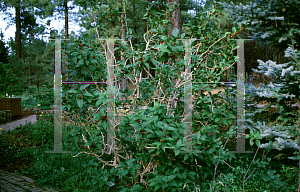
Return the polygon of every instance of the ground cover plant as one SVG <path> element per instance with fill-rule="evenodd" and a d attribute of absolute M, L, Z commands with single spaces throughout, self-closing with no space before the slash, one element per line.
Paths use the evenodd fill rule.
<path fill-rule="evenodd" d="M 106 112 L 107 94 L 105 86 L 74 85 L 74 89 L 68 90 L 67 86 L 62 87 L 64 108 L 68 113 L 77 112 L 73 116 L 73 125 L 63 126 L 63 151 L 70 150 L 72 154 L 46 154 L 45 151 L 53 150 L 53 129 L 54 119 L 52 115 L 44 118 L 33 125 L 29 124 L 11 132 L 1 134 L 1 157 L 10 157 L 18 160 L 25 159 L 31 160 L 17 171 L 23 174 L 27 174 L 39 182 L 39 186 L 48 186 L 60 191 L 199 191 L 270 191 L 274 190 L 291 191 L 296 189 L 298 180 L 295 176 L 299 170 L 297 165 L 287 164 L 269 156 L 268 149 L 261 149 L 257 141 L 261 140 L 260 133 L 247 133 L 252 137 L 246 140 L 246 150 L 253 150 L 255 154 L 235 154 L 229 153 L 228 144 L 235 145 L 234 141 L 230 140 L 234 134 L 235 128 L 235 116 L 236 112 L 229 100 L 219 94 L 204 95 L 204 91 L 211 91 L 210 87 L 199 84 L 193 85 L 193 91 L 198 93 L 198 97 L 193 101 L 194 110 L 192 130 L 194 134 L 191 138 L 193 149 L 202 153 L 179 153 L 175 150 L 184 150 L 184 125 L 182 121 L 185 108 L 184 102 L 179 100 L 183 95 L 185 78 L 175 71 L 184 69 L 184 43 L 175 39 L 186 37 L 182 34 L 180 38 L 175 29 L 169 38 L 166 33 L 169 20 L 165 14 L 155 11 L 156 19 L 150 7 L 146 16 L 152 28 L 146 33 L 150 36 L 145 39 L 145 49 L 134 50 L 130 45 L 116 43 L 117 50 L 123 51 L 124 63 L 117 61 L 118 77 L 126 76 L 137 85 L 137 89 L 123 91 L 118 89 L 116 94 L 128 96 L 133 95 L 133 99 L 116 100 L 116 108 L 125 104 L 130 104 L 129 111 L 134 112 L 117 121 L 115 129 L 116 148 L 120 148 L 118 153 L 109 152 L 112 146 L 108 145 L 105 135 L 107 131 L 107 116 Z M 200 47 L 199 42 L 192 42 L 192 53 L 195 69 L 192 75 L 199 81 L 217 81 L 226 69 L 238 60 L 231 52 L 236 48 L 234 41 L 229 41 L 229 33 L 219 35 L 217 26 L 211 26 L 206 22 L 215 14 L 222 10 L 217 4 L 210 14 L 204 14 L 199 19 L 198 23 L 189 25 L 192 34 L 187 34 L 186 38 L 195 37 L 202 39 Z M 84 35 L 79 39 L 67 45 L 67 50 L 71 67 L 73 67 L 72 76 L 77 81 L 107 80 L 107 73 L 105 56 L 96 52 L 99 48 L 95 42 L 89 42 L 89 35 Z M 157 76 L 146 80 L 138 80 L 139 72 L 142 68 L 147 70 L 149 61 L 156 65 Z M 88 115 L 93 115 L 101 123 L 95 124 L 88 120 Z M 93 112 L 85 110 L 91 105 L 99 111 Z M 143 104 L 147 104 L 147 109 L 136 109 Z M 178 81 L 174 86 L 172 77 L 176 77 Z M 175 99 L 175 107 L 169 107 Z M 262 126 L 254 121 L 253 126 Z M 222 132 L 220 124 L 227 130 Z M 244 27 L 238 26 L 237 31 Z"/>
<path fill-rule="evenodd" d="M 100 180 L 98 176 L 103 177 L 109 173 L 112 182 L 109 186 L 119 181 L 118 178 L 114 180 L 110 171 L 106 172 L 97 164 L 94 157 L 89 155 L 80 155 L 74 158 L 67 154 L 45 154 L 44 152 L 53 149 L 53 126 L 54 116 L 46 116 L 40 121 L 33 125 L 29 124 L 23 127 L 20 127 L 11 132 L 5 132 L 0 135 L 1 145 L 1 159 L 2 159 L 0 167 L 7 170 L 31 177 L 37 181 L 39 187 L 51 187 L 60 191 L 88 191 L 103 190 L 103 187 L 96 186 L 91 184 Z M 284 181 L 290 181 L 287 185 L 291 184 L 297 171 L 297 166 L 292 167 L 287 162 L 280 160 L 267 158 L 267 161 L 259 162 L 263 157 L 261 152 L 258 152 L 256 156 L 255 161 L 251 164 L 253 158 L 253 154 L 237 154 L 236 159 L 226 161 L 231 167 L 225 164 L 220 164 L 217 170 L 216 175 L 215 191 L 240 191 L 242 183 L 241 172 L 245 173 L 250 166 L 250 171 L 245 179 L 248 179 L 245 183 L 245 190 L 254 191 L 262 191 L 270 189 L 273 185 L 271 180 L 264 181 L 266 174 L 269 170 L 276 170 L 277 183 Z M 73 127 L 64 128 L 63 139 L 64 143 L 63 150 L 71 150 L 72 154 L 76 154 L 83 149 L 87 149 L 83 142 L 75 144 L 74 137 L 67 137 L 66 131 L 71 131 Z M 247 150 L 257 150 L 255 146 L 250 146 L 247 139 L 246 144 Z M 204 162 L 198 162 L 198 166 L 206 166 Z M 270 172 L 269 176 L 274 178 L 274 172 Z M 107 189 L 114 191 L 113 187 L 107 187 Z"/>

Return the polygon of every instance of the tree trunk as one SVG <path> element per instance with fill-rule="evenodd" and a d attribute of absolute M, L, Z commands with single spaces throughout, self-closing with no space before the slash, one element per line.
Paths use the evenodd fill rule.
<path fill-rule="evenodd" d="M 180 25 L 181 21 L 180 7 L 178 7 L 178 8 L 174 10 L 170 18 L 171 24 L 172 22 L 172 28 L 168 30 L 167 34 L 169 38 L 170 37 L 172 32 L 176 27 L 179 31 L 179 34 L 181 34 L 181 29 Z M 179 4 L 179 0 L 167 0 L 167 3 L 171 3 L 171 1 L 174 9 L 174 3 Z M 177 83 L 178 79 L 174 79 L 173 82 L 174 86 L 173 84 L 172 89 L 174 88 L 176 83 Z M 178 57 L 174 60 L 176 60 L 176 62 L 180 62 L 180 58 Z M 173 102 L 171 105 L 174 107 L 176 107 L 176 102 Z M 180 71 L 182 70 L 178 70 L 178 73 L 182 72 Z M 168 11 L 165 13 L 168 14 Z M 176 65 L 175 67 L 177 67 Z"/>
<path fill-rule="evenodd" d="M 248 85 L 252 85 L 253 83 L 253 71 L 250 71 L 248 78 Z"/>
<path fill-rule="evenodd" d="M 64 1 L 64 6 L 65 22 L 65 39 L 68 39 L 68 9 L 67 2 L 69 1 L 65 0 Z M 68 70 L 67 65 L 67 60 L 65 57 L 65 68 L 66 72 Z M 66 74 L 66 81 L 68 81 L 68 77 L 69 73 L 68 71 Z M 66 45 L 66 42 L 63 44 Z"/>
<path fill-rule="evenodd" d="M 125 41 L 125 35 L 124 22 L 125 16 L 124 18 L 125 14 L 123 13 L 121 13 L 121 20 L 122 24 L 121 31 L 121 35 L 122 43 L 126 42 Z M 127 78 L 124 76 L 122 80 L 122 90 L 124 91 L 127 87 Z M 124 61 L 125 63 L 125 59 L 122 55 L 125 53 L 121 52 L 121 59 L 122 63 Z M 123 96 L 122 98 L 123 102 L 125 99 Z M 123 10 L 124 12 L 126 11 L 124 10 Z"/>
<path fill-rule="evenodd" d="M 18 60 L 21 59 L 21 27 L 20 12 L 20 8 L 19 6 L 21 5 L 17 5 L 17 7 L 15 7 L 15 11 L 16 17 L 15 15 L 16 21 L 16 31 L 15 35 L 16 47 L 16 56 Z"/>
<path fill-rule="evenodd" d="M 68 39 L 68 9 L 67 2 L 69 1 L 65 0 L 64 1 L 64 7 L 65 21 L 65 39 Z"/>
<path fill-rule="evenodd" d="M 180 9 L 178 6 L 178 10 L 177 8 L 172 14 L 172 18 L 171 16 L 170 20 L 172 24 L 172 28 L 170 30 L 169 29 L 167 33 L 168 35 L 169 38 L 171 34 L 174 29 L 176 28 L 180 30 L 180 24 L 181 20 L 180 22 L 181 18 Z M 172 4 L 177 3 L 175 4 L 179 4 L 179 0 L 167 0 L 167 4 L 168 3 L 172 2 Z M 167 13 L 168 15 L 168 12 Z"/>
<path fill-rule="evenodd" d="M 230 70 L 228 68 L 226 71 L 226 81 L 229 82 L 229 80 Z"/>

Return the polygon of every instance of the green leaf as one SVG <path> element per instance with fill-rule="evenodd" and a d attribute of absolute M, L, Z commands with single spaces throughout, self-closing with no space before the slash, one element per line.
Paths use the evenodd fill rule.
<path fill-rule="evenodd" d="M 133 81 L 134 81 L 134 78 L 129 74 L 125 74 L 125 76 L 129 78 Z"/>
<path fill-rule="evenodd" d="M 236 32 L 236 28 L 234 27 L 232 27 L 233 34 L 234 33 Z"/>
<path fill-rule="evenodd" d="M 150 182 L 149 186 L 154 186 L 158 183 L 156 182 L 151 182 L 153 180 L 151 179 L 149 180 L 151 183 Z"/>
<path fill-rule="evenodd" d="M 208 152 L 211 154 L 212 153 L 216 151 L 216 149 L 214 148 L 210 148 Z"/>
<path fill-rule="evenodd" d="M 152 129 L 147 128 L 143 129 L 146 131 L 154 134 L 154 131 L 153 133 Z"/>
<path fill-rule="evenodd" d="M 168 41 L 168 37 L 166 36 L 161 36 L 161 39 L 165 41 Z"/>
<path fill-rule="evenodd" d="M 260 142 L 261 141 L 257 140 L 255 142 L 258 148 L 260 146 Z"/>
<path fill-rule="evenodd" d="M 165 28 L 164 28 L 160 23 L 158 27 L 161 33 L 164 33 Z"/>
<path fill-rule="evenodd" d="M 226 119 L 223 119 L 223 123 L 227 126 L 228 126 L 228 123 Z"/>
<path fill-rule="evenodd" d="M 254 142 L 253 143 L 253 139 L 250 139 L 250 145 L 253 146 Z"/>
<path fill-rule="evenodd" d="M 161 184 L 159 183 L 158 182 L 156 186 L 155 184 L 155 191 L 157 191 L 160 187 L 161 189 Z"/>
<path fill-rule="evenodd" d="M 158 137 L 158 138 L 162 138 L 163 136 L 163 132 L 159 130 L 154 130 L 154 131 Z"/>
<path fill-rule="evenodd" d="M 148 70 L 149 70 L 149 64 L 148 63 L 144 63 Z"/>
<path fill-rule="evenodd" d="M 78 98 L 77 103 L 80 109 L 81 107 L 82 109 L 83 103 L 83 99 L 79 99 Z"/>
<path fill-rule="evenodd" d="M 172 172 L 174 173 L 179 171 L 181 169 L 179 167 L 175 167 L 174 171 Z"/>
<path fill-rule="evenodd" d="M 79 87 L 81 88 L 78 89 L 82 90 L 88 87 L 89 85 L 90 87 L 90 84 L 86 84 Z"/>
<path fill-rule="evenodd" d="M 198 141 L 200 138 L 200 132 L 197 132 L 196 137 Z"/>
<path fill-rule="evenodd" d="M 162 181 L 165 182 L 167 181 L 167 177 L 162 177 Z"/>
<path fill-rule="evenodd" d="M 198 175 L 194 172 L 190 172 L 189 171 L 188 176 L 194 180 L 195 179 L 195 175 Z"/>
<path fill-rule="evenodd" d="M 134 90 L 129 90 L 127 93 L 128 98 L 132 93 Z"/>
<path fill-rule="evenodd" d="M 171 52 L 168 48 L 167 44 L 165 43 L 162 44 L 156 47 L 159 48 L 160 52 L 161 50 L 161 55 L 165 53 L 166 52 L 170 54 Z"/>
<path fill-rule="evenodd" d="M 155 142 L 151 144 L 153 145 L 151 146 L 156 146 L 157 148 L 163 144 L 159 142 Z"/>
<path fill-rule="evenodd" d="M 176 175 L 172 175 L 168 176 L 168 181 L 170 181 L 176 177 Z"/>
<path fill-rule="evenodd" d="M 184 38 L 186 34 L 184 33 L 181 34 L 181 39 L 183 39 Z"/>
<path fill-rule="evenodd" d="M 155 29 L 154 29 L 149 30 L 155 33 L 157 33 L 159 32 Z"/>
<path fill-rule="evenodd" d="M 166 189 L 164 188 L 168 187 L 168 184 L 164 183 L 163 185 L 162 183 L 162 189 Z"/>
<path fill-rule="evenodd" d="M 140 75 L 138 74 L 140 74 L 140 70 L 138 68 L 136 71 L 136 74 Z"/>
<path fill-rule="evenodd" d="M 167 130 L 171 130 L 172 131 L 176 129 L 171 126 L 169 126 L 165 125 L 166 129 Z"/>
<path fill-rule="evenodd" d="M 215 122 L 220 122 L 218 121 L 222 118 L 220 117 L 216 117 Z"/>
<path fill-rule="evenodd" d="M 172 36 L 177 38 L 179 33 L 179 29 L 175 28 L 175 30 L 174 28 L 171 34 Z"/>
<path fill-rule="evenodd" d="M 83 65 L 84 61 L 83 59 L 80 59 L 78 63 L 79 66 Z"/>
<path fill-rule="evenodd" d="M 202 116 L 208 115 L 206 114 L 210 114 L 210 112 L 207 108 L 206 110 L 204 110 L 202 114 L 204 115 Z"/>
<path fill-rule="evenodd" d="M 185 154 L 184 159 L 185 162 L 189 157 L 189 154 Z M 186 173 L 186 172 L 185 171 L 185 173 Z"/>
<path fill-rule="evenodd" d="M 151 62 L 155 65 L 155 64 L 159 64 L 158 60 L 157 62 L 153 57 L 150 57 Z"/>
<path fill-rule="evenodd" d="M 81 95 L 87 96 L 94 97 L 91 93 L 84 93 Z"/>
<path fill-rule="evenodd" d="M 185 171 L 181 174 L 182 178 L 183 179 L 185 180 L 187 177 L 187 171 Z M 189 155 L 187 154 L 186 154 L 187 156 Z"/>
<path fill-rule="evenodd" d="M 182 143 L 181 139 L 179 139 L 176 144 L 176 148 L 179 149 L 180 149 L 180 148 L 182 144 Z"/>

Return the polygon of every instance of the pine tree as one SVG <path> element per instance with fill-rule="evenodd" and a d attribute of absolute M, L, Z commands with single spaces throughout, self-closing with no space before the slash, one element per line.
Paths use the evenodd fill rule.
<path fill-rule="evenodd" d="M 283 64 L 278 64 L 270 60 L 263 62 L 262 60 L 258 60 L 259 64 L 258 69 L 251 69 L 257 73 L 263 73 L 267 76 L 271 77 L 275 80 L 267 85 L 260 84 L 263 86 L 258 88 L 252 85 L 246 88 L 246 95 L 250 95 L 253 99 L 251 103 L 263 101 L 267 101 L 269 104 L 259 109 L 253 106 L 249 108 L 251 112 L 246 112 L 246 128 L 253 130 L 253 131 L 262 133 L 261 137 L 271 141 L 260 145 L 260 148 L 266 148 L 279 150 L 286 149 L 299 149 L 297 140 L 295 139 L 298 134 L 297 129 L 299 129 L 300 99 L 300 52 L 295 49 L 295 41 L 292 41 L 292 45 L 285 50 L 285 57 L 289 57 L 293 60 Z M 276 105 L 278 110 L 275 113 L 272 109 L 271 117 L 267 116 L 265 112 L 270 112 L 270 105 Z M 293 29 L 289 33 L 292 39 L 293 37 Z M 297 106 L 293 108 L 292 104 L 297 104 Z M 293 157 L 289 157 L 289 159 L 296 159 Z M 249 99 L 246 103 L 250 104 Z M 253 119 L 257 119 L 255 123 Z"/>
<path fill-rule="evenodd" d="M 11 92 L 9 92 L 9 84 L 19 79 L 17 78 L 15 73 L 14 75 L 11 69 L 10 70 L 11 65 L 9 62 L 8 48 L 6 46 L 5 48 L 5 43 L 3 39 L 4 36 L 1 30 L 0 35 L 1 39 L 0 40 L 0 95 L 1 97 L 6 96 L 6 92 L 7 93 L 11 96 Z"/>
<path fill-rule="evenodd" d="M 267 85 L 261 84 L 260 89 L 252 85 L 246 87 L 246 129 L 250 129 L 256 132 L 260 132 L 265 140 L 270 140 L 270 142 L 260 145 L 261 148 L 278 149 L 276 150 L 289 149 L 299 149 L 297 140 L 292 140 L 298 135 L 297 130 L 299 126 L 299 96 L 300 92 L 299 85 L 300 74 L 299 57 L 299 51 L 298 53 L 300 39 L 299 30 L 299 22 L 298 15 L 300 7 L 299 1 L 295 0 L 288 1 L 280 0 L 275 1 L 259 0 L 254 0 L 254 2 L 244 4 L 240 3 L 235 5 L 231 1 L 230 4 L 220 2 L 230 14 L 228 16 L 234 20 L 233 24 L 236 23 L 246 23 L 253 36 L 247 36 L 258 42 L 260 46 L 272 45 L 280 51 L 285 51 L 285 57 L 292 58 L 289 62 L 282 64 L 278 64 L 270 60 L 264 62 L 258 58 L 257 62 L 259 63 L 258 69 L 251 69 L 257 73 L 262 73 L 274 79 Z M 269 104 L 261 108 L 256 107 L 255 103 L 259 103 L 264 100 Z M 298 102 L 298 107 L 291 107 L 296 102 Z M 277 110 L 270 107 L 276 104 Z M 292 46 L 288 43 L 292 41 Z M 254 104 L 249 106 L 247 104 Z"/>
<path fill-rule="evenodd" d="M 8 62 L 8 56 L 9 58 L 8 53 L 8 49 L 9 48 L 5 47 L 5 43 L 3 39 L 4 36 L 2 30 L 0 33 L 1 40 L 0 38 L 0 62 L 7 64 Z"/>
<path fill-rule="evenodd" d="M 281 51 L 286 50 L 291 39 L 288 33 L 290 29 L 296 26 L 299 26 L 300 22 L 298 18 L 300 10 L 300 1 L 296 0 L 284 1 L 286 0 L 270 0 L 254 0 L 248 4 L 244 2 L 243 3 L 235 4 L 231 2 L 230 4 L 219 2 L 224 5 L 225 9 L 231 13 L 229 16 L 234 19 L 234 23 L 239 22 L 248 23 L 250 29 L 254 36 L 248 36 L 259 42 L 261 46 L 266 45 L 272 44 Z M 295 40 L 300 43 L 300 33 L 295 34 Z M 299 49 L 300 45 L 295 45 L 295 48 Z"/>

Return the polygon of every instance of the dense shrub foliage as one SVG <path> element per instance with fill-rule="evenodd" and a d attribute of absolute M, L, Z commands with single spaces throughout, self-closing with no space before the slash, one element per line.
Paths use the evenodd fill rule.
<path fill-rule="evenodd" d="M 208 21 L 224 10 L 218 4 L 212 9 L 202 14 L 195 23 L 189 23 L 185 27 L 187 33 L 179 34 L 176 28 L 169 37 L 167 31 L 171 21 L 164 12 L 158 12 L 150 7 L 144 17 L 150 28 L 144 36 L 145 43 L 136 48 L 131 45 L 131 40 L 127 40 L 130 34 L 127 33 L 125 42 L 119 41 L 114 42 L 115 53 L 123 53 L 124 60 L 115 59 L 115 71 L 119 85 L 122 77 L 127 77 L 137 88 L 133 90 L 121 90 L 120 86 L 116 87 L 116 95 L 126 100 L 116 99 L 114 104 L 116 108 L 129 105 L 127 117 L 113 119 L 115 134 L 116 151 L 111 151 L 112 147 L 108 142 L 107 131 L 107 121 L 111 120 L 107 113 L 108 96 L 107 85 L 103 84 L 91 85 L 74 84 L 71 90 L 67 84 L 62 85 L 63 109 L 72 114 L 74 124 L 63 128 L 63 151 L 72 151 L 71 157 L 66 154 L 45 154 L 44 151 L 28 149 L 21 155 L 28 157 L 33 154 L 39 158 L 31 169 L 42 184 L 55 183 L 56 187 L 64 186 L 65 191 L 79 191 L 83 188 L 87 191 L 205 191 L 256 191 L 273 190 L 290 191 L 295 189 L 297 169 L 282 167 L 282 176 L 271 168 L 273 161 L 259 147 L 255 150 L 255 145 L 260 146 L 261 134 L 251 131 L 250 148 L 256 154 L 232 154 L 226 146 L 231 138 L 235 142 L 236 110 L 228 92 L 224 95 L 211 93 L 211 88 L 206 84 L 193 84 L 192 89 L 195 98 L 189 107 L 193 107 L 192 132 L 189 137 L 185 137 L 185 102 L 180 99 L 185 97 L 184 88 L 187 78 L 184 59 L 189 53 L 185 53 L 185 39 L 198 38 L 191 42 L 192 68 L 192 81 L 201 82 L 220 81 L 226 69 L 230 68 L 237 60 L 237 56 L 233 55 L 233 51 L 236 47 L 236 41 L 230 41 L 232 37 L 246 26 L 233 27 L 234 34 L 220 32 L 218 26 L 212 26 Z M 87 33 L 78 39 L 66 45 L 67 60 L 70 71 L 69 81 L 107 81 L 107 56 L 108 50 L 103 36 L 92 37 Z M 45 118 L 37 124 L 32 132 L 35 145 L 46 145 L 48 151 L 53 142 L 53 116 Z M 148 79 L 140 79 L 142 69 L 148 72 L 153 64 L 157 75 Z M 46 104 L 53 103 L 53 94 L 35 95 Z M 186 151 L 185 146 L 187 138 L 191 140 L 192 151 Z M 86 110 L 91 106 L 98 111 L 93 112 Z M 77 166 L 82 172 L 74 171 L 73 166 Z M 106 28 L 103 26 L 95 26 L 96 30 Z M 146 105 L 146 109 L 138 108 Z M 210 95 L 204 95 L 205 90 Z M 101 120 L 96 125 L 95 120 Z M 252 122 L 254 127 L 259 125 Z"/>
<path fill-rule="evenodd" d="M 204 13 L 198 20 L 197 24 L 189 23 L 192 35 L 178 34 L 178 29 L 174 29 L 170 37 L 166 35 L 170 22 L 166 14 L 156 12 L 154 17 L 150 8 L 144 17 L 152 28 L 145 35 L 145 45 L 143 50 L 136 50 L 128 43 L 115 42 L 115 51 L 122 51 L 125 61 L 116 61 L 115 74 L 116 72 L 118 80 L 125 76 L 138 87 L 133 91 L 117 89 L 116 94 L 122 96 L 126 96 L 126 101 L 116 100 L 115 107 L 130 105 L 129 111 L 135 111 L 118 122 L 115 128 L 116 147 L 121 152 L 117 153 L 104 154 L 100 151 L 109 151 L 111 147 L 107 145 L 106 132 L 106 110 L 107 98 L 106 85 L 74 85 L 74 89 L 68 90 L 68 86 L 63 86 L 63 107 L 69 112 L 74 111 L 81 115 L 73 119 L 77 124 L 71 132 L 69 137 L 76 143 L 82 140 L 87 148 L 81 153 L 88 153 L 94 155 L 98 165 L 103 167 L 103 173 L 99 173 L 106 182 L 98 183 L 101 189 L 117 189 L 123 191 L 131 190 L 138 191 L 181 191 L 194 190 L 197 185 L 202 188 L 208 188 L 214 177 L 215 167 L 218 163 L 229 160 L 235 156 L 229 153 L 221 139 L 227 138 L 233 135 L 235 116 L 235 112 L 230 104 L 219 95 L 212 95 L 206 96 L 202 91 L 211 90 L 206 84 L 193 84 L 193 93 L 199 94 L 192 104 L 194 107 L 192 145 L 193 151 L 200 151 L 200 153 L 179 153 L 184 150 L 184 125 L 183 121 L 184 109 L 184 101 L 179 100 L 184 94 L 185 71 L 184 70 L 185 42 L 179 39 L 190 39 L 191 37 L 200 39 L 192 42 L 193 78 L 198 82 L 219 81 L 225 70 L 233 65 L 237 59 L 233 54 L 232 50 L 236 49 L 234 41 L 229 41 L 231 33 L 221 34 L 217 27 L 208 25 L 208 20 L 223 10 L 219 8 L 211 10 L 210 14 Z M 67 52 L 71 75 L 69 81 L 107 81 L 106 52 L 106 42 L 99 39 L 93 40 L 87 35 L 72 43 L 67 44 Z M 91 127 L 85 119 L 91 112 L 84 110 L 91 106 L 99 110 L 94 116 L 94 120 L 102 119 L 102 123 Z M 149 72 L 149 62 L 154 65 L 157 75 L 146 80 L 139 79 L 140 72 L 144 69 Z M 228 132 L 220 132 L 219 129 L 221 121 L 230 127 Z M 176 108 L 167 107 L 176 100 Z M 145 104 L 148 109 L 136 109 Z M 130 95 L 134 96 L 132 101 L 127 99 Z M 179 81 L 174 87 L 174 79 Z M 242 30 L 241 25 L 236 31 Z M 221 98 L 224 102 L 217 103 Z M 104 44 L 99 45 L 99 41 Z M 211 104 L 215 106 L 211 109 Z"/>

